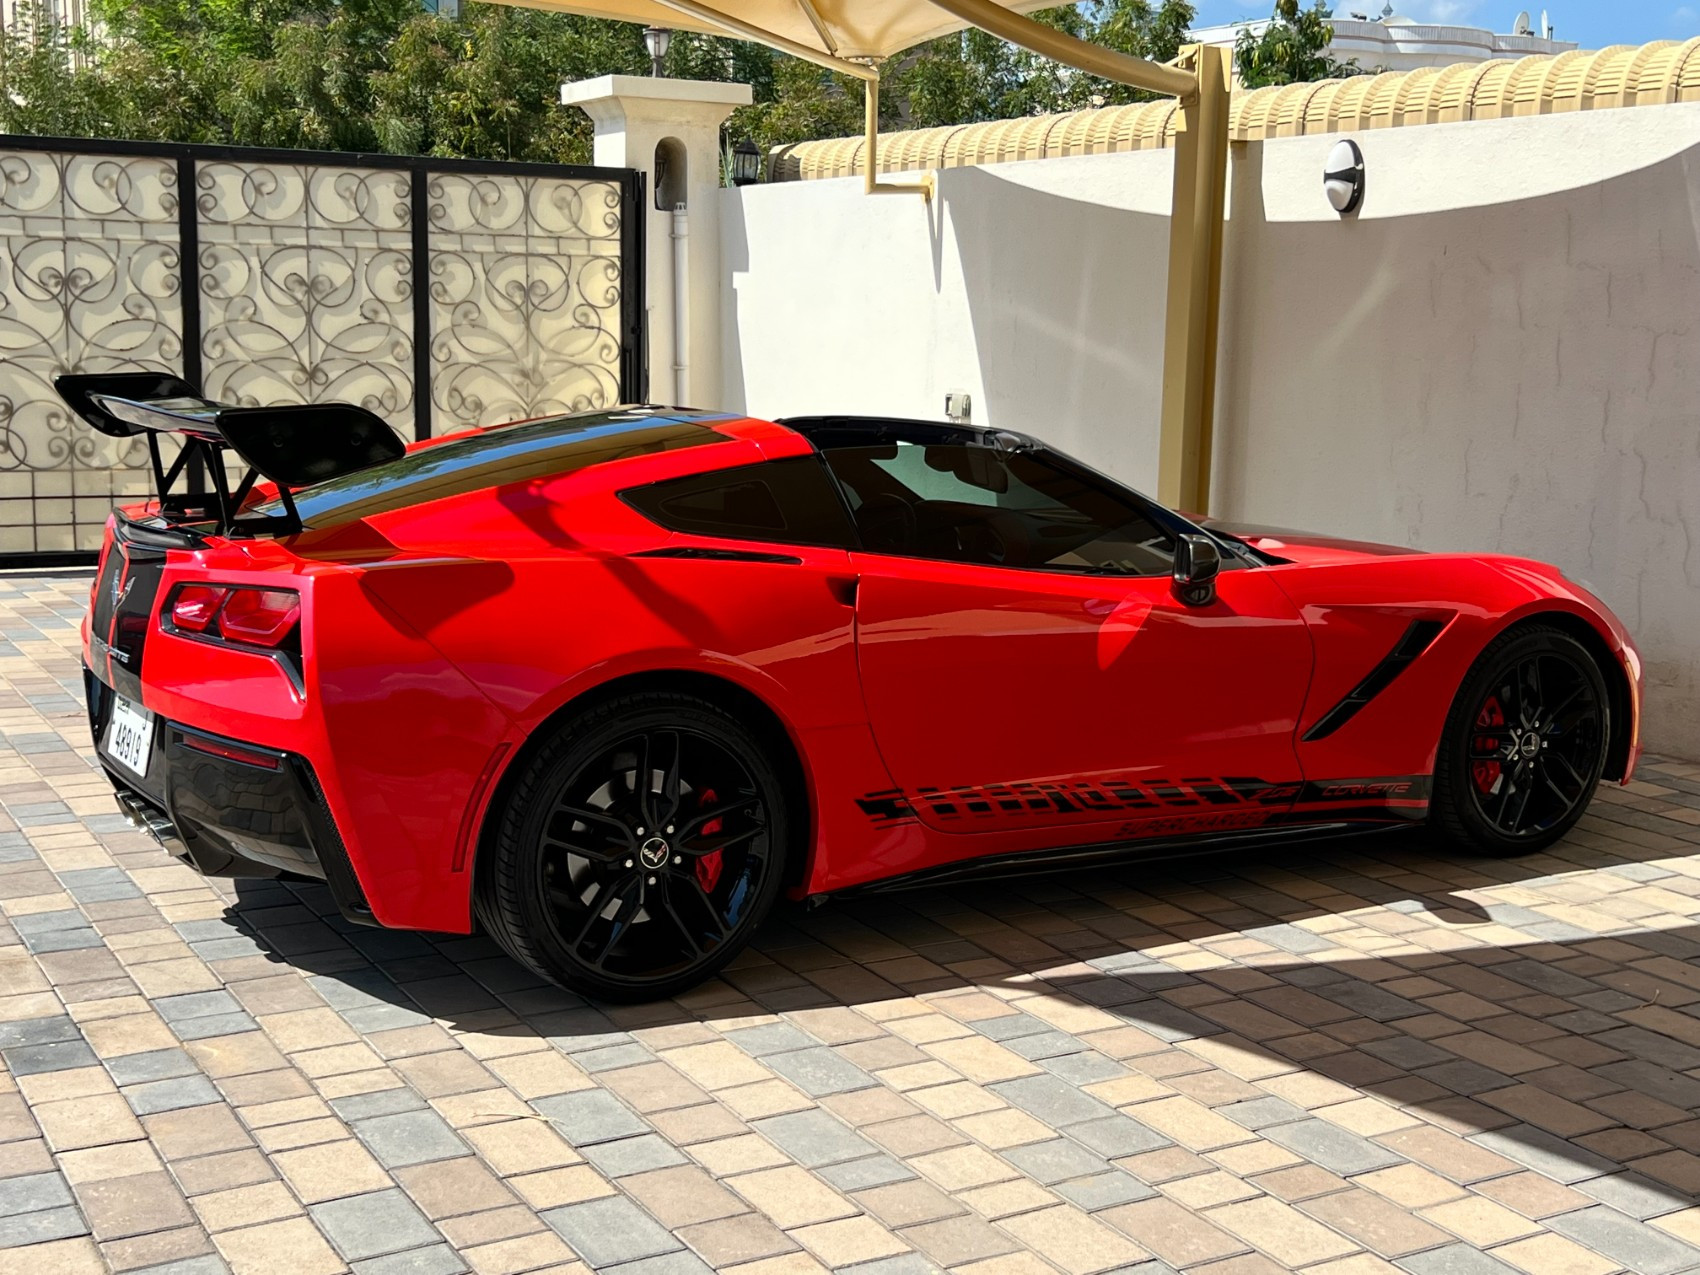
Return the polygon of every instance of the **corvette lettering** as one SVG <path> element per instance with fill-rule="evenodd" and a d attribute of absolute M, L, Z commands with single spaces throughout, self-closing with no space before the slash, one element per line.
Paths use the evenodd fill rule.
<path fill-rule="evenodd" d="M 1411 791 L 1412 785 L 1410 781 L 1393 782 L 1357 783 L 1334 784 L 1323 787 L 1321 794 L 1324 800 L 1348 797 L 1392 796 L 1403 795 Z"/>

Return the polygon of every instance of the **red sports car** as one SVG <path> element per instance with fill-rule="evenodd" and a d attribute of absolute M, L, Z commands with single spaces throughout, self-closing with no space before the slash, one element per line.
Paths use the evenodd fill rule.
<path fill-rule="evenodd" d="M 59 388 L 84 421 L 108 434 L 145 437 L 154 454 L 160 499 L 114 515 L 85 624 L 88 707 L 100 758 L 126 811 L 203 874 L 323 877 L 345 917 L 381 926 L 464 932 L 480 926 L 537 973 L 603 999 L 666 997 L 706 977 L 737 953 L 782 891 L 797 898 L 1208 847 L 1279 843 L 1424 819 L 1461 848 L 1510 855 L 1548 845 L 1577 822 L 1601 778 L 1627 782 L 1639 752 L 1640 663 L 1626 630 L 1595 596 L 1548 565 L 1500 555 L 1434 554 L 1185 519 L 1024 434 L 915 421 L 821 417 L 778 422 L 646 406 L 531 420 L 404 445 L 377 416 L 348 405 L 240 409 L 206 402 L 173 377 L 63 377 Z M 182 443 L 167 468 L 161 435 Z M 184 489 L 199 464 L 206 493 Z"/>

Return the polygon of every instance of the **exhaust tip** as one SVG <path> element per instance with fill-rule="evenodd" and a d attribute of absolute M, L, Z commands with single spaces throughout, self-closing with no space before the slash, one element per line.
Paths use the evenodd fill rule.
<path fill-rule="evenodd" d="M 120 811 L 133 829 L 147 833 L 163 848 L 177 857 L 184 857 L 186 851 L 171 820 L 158 812 L 134 795 L 126 792 L 121 792 L 114 794 Z"/>

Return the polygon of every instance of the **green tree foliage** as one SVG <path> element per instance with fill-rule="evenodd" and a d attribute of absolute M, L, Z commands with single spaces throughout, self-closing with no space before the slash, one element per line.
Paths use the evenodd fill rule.
<path fill-rule="evenodd" d="M 470 3 L 455 17 L 421 11 L 420 0 L 91 0 L 92 33 L 58 26 L 35 0 L 21 0 L 18 23 L 0 34 L 0 132 L 125 138 L 564 162 L 589 162 L 592 130 L 584 114 L 558 105 L 559 82 L 611 73 L 646 74 L 650 62 L 636 25 L 495 4 Z M 929 43 L 887 66 L 880 99 L 884 127 L 909 127 L 1026 115 L 1138 99 L 1137 92 L 1073 71 L 974 30 Z M 862 84 L 756 45 L 679 32 L 666 55 L 669 75 L 751 83 L 756 100 L 729 120 L 728 140 L 750 137 L 762 147 L 862 130 Z M 1132 54 L 1161 61 L 1174 57 L 1195 12 L 1188 0 L 1087 0 L 1037 15 L 1041 21 Z"/>
<path fill-rule="evenodd" d="M 1070 69 L 974 29 L 936 39 L 901 61 L 893 78 L 892 110 L 907 126 L 922 127 L 1022 116 L 1143 100 L 1152 95 Z M 1174 59 L 1196 14 L 1187 0 L 1088 0 L 1083 4 L 1040 11 L 1031 17 L 1081 38 L 1154 61 Z"/>
<path fill-rule="evenodd" d="M 1235 64 L 1239 82 L 1248 88 L 1339 78 L 1360 73 L 1360 69 L 1354 60 L 1338 61 L 1326 53 L 1332 41 L 1331 11 L 1319 0 L 1309 9 L 1302 9 L 1298 0 L 1277 0 L 1271 21 L 1258 36 L 1248 28 L 1241 28 L 1235 46 Z"/>

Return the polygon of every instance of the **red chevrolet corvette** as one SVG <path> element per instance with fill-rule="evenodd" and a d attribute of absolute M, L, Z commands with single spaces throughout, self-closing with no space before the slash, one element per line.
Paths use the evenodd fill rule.
<path fill-rule="evenodd" d="M 1435 554 L 1187 520 L 1024 434 L 901 420 L 814 418 L 775 423 L 703 412 L 640 407 L 523 421 L 405 446 L 381 419 L 347 404 L 243 409 L 205 402 L 173 377 L 130 374 L 62 378 L 60 393 L 94 429 L 148 440 L 161 496 L 112 518 L 85 628 L 89 715 L 100 758 L 130 816 L 204 874 L 324 878 L 345 917 L 381 926 L 464 932 L 480 926 L 537 973 L 604 999 L 664 997 L 703 979 L 737 953 L 781 892 L 803 897 L 1214 846 L 1273 844 L 1426 819 L 1453 844 L 1485 854 L 1516 854 L 1549 844 L 1577 822 L 1602 777 L 1627 782 L 1638 755 L 1639 661 L 1626 630 L 1595 596 L 1548 565 L 1498 555 Z M 167 467 L 163 435 L 182 447 Z"/>

